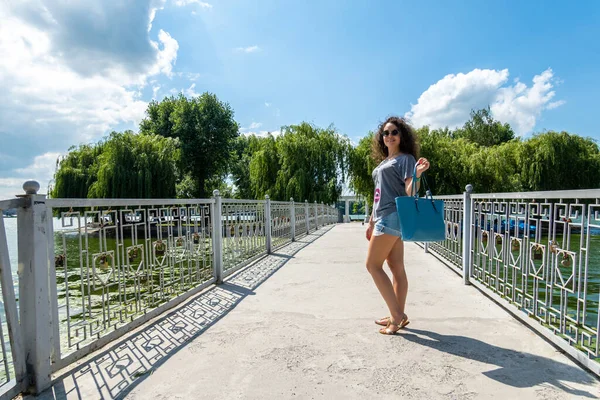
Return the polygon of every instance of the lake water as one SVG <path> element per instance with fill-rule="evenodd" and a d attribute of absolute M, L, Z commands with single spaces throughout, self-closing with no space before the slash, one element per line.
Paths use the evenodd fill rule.
<path fill-rule="evenodd" d="M 11 266 L 12 273 L 13 277 L 13 281 L 15 284 L 15 292 L 18 292 L 17 267 L 18 269 L 18 257 L 17 222 L 17 218 L 6 218 L 5 216 L 4 221 L 7 237 L 7 241 Z"/>

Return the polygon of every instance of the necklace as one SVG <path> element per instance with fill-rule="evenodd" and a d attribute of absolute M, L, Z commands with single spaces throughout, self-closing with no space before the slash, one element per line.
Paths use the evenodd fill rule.
<path fill-rule="evenodd" d="M 392 159 L 396 157 L 397 157 L 397 156 L 402 154 L 403 153 L 399 152 L 392 155 L 390 155 L 385 159 L 388 160 Z"/>

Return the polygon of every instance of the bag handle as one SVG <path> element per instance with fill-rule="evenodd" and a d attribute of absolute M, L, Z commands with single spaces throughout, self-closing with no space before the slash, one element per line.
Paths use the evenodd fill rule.
<path fill-rule="evenodd" d="M 423 182 L 423 186 L 426 191 L 425 194 L 426 192 L 425 199 L 429 198 L 431 201 L 435 210 L 437 211 L 437 209 L 433 200 L 433 196 L 425 176 L 425 174 L 422 174 L 421 178 Z M 417 164 L 415 164 L 415 166 L 413 170 L 412 184 L 411 191 L 411 196 L 415 198 L 415 202 L 418 198 L 418 193 L 416 187 L 416 178 L 417 180 L 416 174 Z"/>
<path fill-rule="evenodd" d="M 411 197 L 418 197 L 418 192 L 416 188 L 416 184 L 415 184 L 417 179 L 416 174 L 417 165 L 416 163 L 414 169 L 413 167 L 412 184 L 413 182 L 411 189 Z M 423 182 L 423 187 L 425 188 L 426 192 L 426 198 L 429 197 L 429 198 L 433 199 L 433 197 L 430 188 L 426 179 L 425 175 L 424 173 L 421 177 L 421 178 Z"/>

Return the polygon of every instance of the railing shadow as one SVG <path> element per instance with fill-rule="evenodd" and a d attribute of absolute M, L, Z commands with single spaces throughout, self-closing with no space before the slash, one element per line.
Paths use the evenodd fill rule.
<path fill-rule="evenodd" d="M 506 385 L 518 388 L 528 388 L 543 384 L 549 384 L 571 395 L 592 398 L 599 398 L 595 395 L 585 391 L 572 388 L 562 382 L 570 382 L 591 385 L 596 380 L 593 376 L 580 368 L 558 362 L 548 358 L 497 346 L 469 337 L 453 335 L 445 335 L 425 330 L 411 329 L 407 327 L 401 337 L 414 343 L 456 356 L 484 363 L 498 366 L 499 368 L 482 373 L 488 377 Z"/>
<path fill-rule="evenodd" d="M 254 295 L 256 289 L 301 250 L 330 230 L 333 226 L 327 226 L 301 237 L 294 242 L 279 249 L 274 253 L 237 272 L 221 285 L 216 286 L 192 298 L 182 307 L 169 313 L 160 319 L 144 327 L 138 332 L 114 344 L 110 348 L 56 379 L 53 386 L 38 396 L 28 396 L 24 399 L 87 399 L 91 398 L 110 399 L 120 399 L 124 397 L 139 384 L 152 375 L 153 371 L 165 362 L 179 350 L 201 334 L 223 317 L 247 296 Z M 96 388 L 89 387 L 92 381 Z"/>

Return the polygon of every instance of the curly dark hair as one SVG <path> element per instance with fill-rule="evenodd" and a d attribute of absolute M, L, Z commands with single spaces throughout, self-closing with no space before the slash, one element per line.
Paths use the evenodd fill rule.
<path fill-rule="evenodd" d="M 407 121 L 403 118 L 395 116 L 389 116 L 384 122 L 380 124 L 377 132 L 374 136 L 372 146 L 372 157 L 378 162 L 380 162 L 388 156 L 388 148 L 384 145 L 383 131 L 385 126 L 389 123 L 391 123 L 396 126 L 399 132 L 400 142 L 400 152 L 413 155 L 416 161 L 418 158 L 419 148 L 414 130 Z"/>

